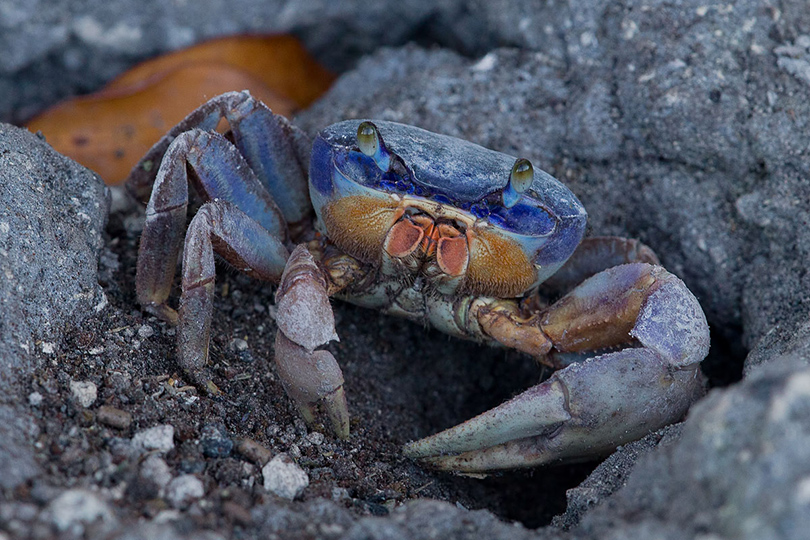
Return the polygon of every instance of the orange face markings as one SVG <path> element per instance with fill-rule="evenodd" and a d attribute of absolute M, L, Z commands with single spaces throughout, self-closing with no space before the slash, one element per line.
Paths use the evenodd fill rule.
<path fill-rule="evenodd" d="M 408 220 L 401 220 L 392 227 L 388 235 L 384 246 L 387 253 L 394 257 L 405 257 L 411 254 L 420 246 L 425 236 L 425 231 L 414 223 Z"/>
<path fill-rule="evenodd" d="M 452 277 L 459 277 L 465 275 L 469 261 L 469 250 L 466 236 L 453 224 L 441 221 L 437 223 L 434 218 L 426 214 L 403 214 L 402 218 L 393 225 L 386 239 L 384 246 L 386 252 L 393 257 L 404 258 L 415 254 L 416 258 L 424 264 L 436 264 L 441 272 Z"/>
<path fill-rule="evenodd" d="M 387 202 L 377 198 L 361 196 L 349 196 L 340 198 L 325 206 L 322 215 L 323 220 L 331 238 L 337 246 L 349 254 L 364 262 L 376 262 L 380 260 L 382 247 L 389 231 L 403 213 L 396 201 Z"/>
<path fill-rule="evenodd" d="M 532 286 L 536 279 L 536 272 L 533 264 L 529 261 L 520 245 L 495 232 L 484 229 L 477 229 L 472 232 L 468 231 L 470 254 L 470 262 L 464 286 L 467 291 L 474 294 L 506 298 L 519 297 Z"/>
<path fill-rule="evenodd" d="M 457 224 L 442 217 L 439 221 L 425 212 L 410 214 L 402 202 L 358 195 L 340 198 L 324 207 L 322 217 L 331 238 L 337 246 L 353 257 L 365 262 L 378 263 L 383 250 L 393 257 L 400 258 L 416 255 L 427 262 L 433 260 L 441 272 L 451 277 L 462 277 L 461 287 L 465 293 L 506 298 L 519 297 L 536 282 L 536 271 L 519 244 L 488 228 Z"/>
<path fill-rule="evenodd" d="M 435 247 L 436 235 L 436 229 L 434 220 L 429 216 L 421 214 L 410 216 L 410 220 L 424 231 L 423 239 L 420 246 L 425 255 L 432 256 Z"/>
<path fill-rule="evenodd" d="M 436 254 L 437 262 L 442 271 L 451 276 L 460 276 L 464 274 L 467 269 L 469 260 L 469 252 L 466 238 L 461 235 L 456 237 L 443 237 L 439 239 L 438 246 Z"/>

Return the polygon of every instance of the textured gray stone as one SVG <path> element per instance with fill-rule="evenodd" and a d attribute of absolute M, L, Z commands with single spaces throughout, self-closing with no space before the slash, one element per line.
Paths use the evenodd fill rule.
<path fill-rule="evenodd" d="M 68 534 L 75 537 L 81 537 L 87 528 L 91 527 L 95 534 L 107 532 L 116 526 L 116 519 L 109 505 L 97 495 L 86 490 L 78 489 L 71 489 L 63 492 L 50 503 L 43 513 L 42 519 L 50 523 L 61 534 Z"/>
<path fill-rule="evenodd" d="M 0 124 L 0 272 L 2 276 L 0 280 L 0 349 L 4 362 L 3 374 L 8 378 L 18 370 L 28 374 L 33 365 L 32 356 L 38 349 L 45 353 L 58 351 L 58 342 L 64 331 L 104 306 L 106 297 L 97 282 L 98 260 L 107 212 L 105 189 L 101 181 L 89 171 L 57 153 L 45 143 L 25 130 Z"/>
<path fill-rule="evenodd" d="M 742 383 L 728 389 L 716 390 L 694 407 L 683 427 L 681 438 L 640 459 L 627 480 L 626 486 L 584 517 L 580 525 L 572 531 L 574 538 L 603 538 L 606 530 L 626 532 L 629 537 L 645 537 L 637 532 L 640 527 L 649 530 L 678 528 L 667 534 L 667 538 L 693 538 L 698 534 L 715 535 L 719 538 L 804 538 L 810 524 L 808 489 L 810 474 L 810 378 L 809 358 L 783 358 L 752 374 Z"/>
<path fill-rule="evenodd" d="M 170 451 L 174 446 L 174 427 L 170 425 L 164 424 L 138 431 L 132 438 L 131 445 L 136 452 L 144 452 L 155 451 L 163 453 Z"/>
<path fill-rule="evenodd" d="M 96 306 L 103 305 L 104 294 L 97 282 L 97 264 L 107 209 L 103 185 L 97 177 L 82 167 L 58 154 L 42 141 L 27 131 L 0 123 L 0 390 L 2 394 L 0 412 L 0 486 L 12 489 L 40 473 L 31 444 L 39 430 L 30 413 L 21 406 L 29 392 L 24 385 L 35 366 L 35 353 L 58 348 L 63 333 L 93 313 Z"/>
<path fill-rule="evenodd" d="M 205 492 L 204 486 L 201 480 L 192 474 L 186 474 L 177 477 L 171 480 L 166 487 L 166 498 L 172 507 L 183 509 L 204 496 Z"/>
<path fill-rule="evenodd" d="M 286 454 L 279 454 L 271 459 L 262 469 L 262 474 L 264 482 L 264 488 L 274 494 L 282 498 L 292 500 L 299 496 L 309 484 L 309 478 L 306 472 Z"/>

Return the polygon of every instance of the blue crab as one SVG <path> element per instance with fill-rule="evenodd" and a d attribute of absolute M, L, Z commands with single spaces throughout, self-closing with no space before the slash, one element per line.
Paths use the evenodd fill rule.
<path fill-rule="evenodd" d="M 134 168 L 127 185 L 135 195 L 148 202 L 137 265 L 137 297 L 146 310 L 178 325 L 177 356 L 182 369 L 200 386 L 217 391 L 206 368 L 215 280 L 214 253 L 247 275 L 277 283 L 276 367 L 287 393 L 310 425 L 323 416 L 338 437 L 349 437 L 349 417 L 340 367 L 324 345 L 337 339 L 330 296 L 437 327 L 452 336 L 517 349 L 557 369 L 550 378 L 501 405 L 458 426 L 406 445 L 405 454 L 437 468 L 472 473 L 596 457 L 682 417 L 704 389 L 699 364 L 708 353 L 708 327 L 699 303 L 680 280 L 658 265 L 653 251 L 636 241 L 612 237 L 583 238 L 587 214 L 573 192 L 531 163 L 451 137 L 396 123 L 348 120 L 327 127 L 311 142 L 301 131 L 243 92 L 224 94 L 201 106 L 171 131 Z M 183 236 L 182 285 L 179 313 L 167 304 Z M 204 202 L 186 229 L 190 184 Z M 536 293 L 541 285 L 549 291 L 571 291 L 549 306 Z M 231 127 L 227 137 L 212 131 L 224 117 Z"/>

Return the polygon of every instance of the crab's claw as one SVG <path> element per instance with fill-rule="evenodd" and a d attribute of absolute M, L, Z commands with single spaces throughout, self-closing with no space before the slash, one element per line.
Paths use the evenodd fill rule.
<path fill-rule="evenodd" d="M 680 280 L 660 267 L 644 264 L 629 264 L 610 269 L 589 279 L 540 316 L 541 327 L 560 351 L 580 353 L 589 348 L 602 348 L 616 340 L 616 328 L 628 327 L 623 332 L 633 338 L 636 346 L 582 360 L 554 373 L 549 379 L 507 402 L 460 425 L 406 446 L 405 453 L 437 468 L 472 473 L 599 457 L 605 455 L 617 447 L 682 418 L 688 408 L 703 392 L 703 379 L 698 366 L 708 352 L 709 340 L 708 325 L 697 301 Z"/>
<path fill-rule="evenodd" d="M 290 255 L 276 294 L 278 330 L 275 345 L 275 358 L 277 371 L 288 395 L 294 402 L 309 425 L 314 423 L 318 405 L 323 409 L 335 434 L 342 438 L 349 437 L 349 415 L 343 386 L 344 382 L 342 372 L 335 358 L 329 351 L 315 349 L 339 338 L 335 330 L 333 313 L 327 294 L 325 279 L 310 253 L 303 245 L 299 245 Z"/>

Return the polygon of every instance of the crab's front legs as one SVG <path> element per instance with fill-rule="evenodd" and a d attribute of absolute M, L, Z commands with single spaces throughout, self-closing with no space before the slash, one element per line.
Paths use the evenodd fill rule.
<path fill-rule="evenodd" d="M 327 416 L 332 429 L 341 439 L 349 436 L 349 415 L 344 391 L 342 371 L 330 351 L 315 349 L 339 338 L 335 332 L 334 316 L 328 297 L 327 278 L 304 245 L 299 245 L 291 254 L 281 279 L 276 295 L 278 329 L 275 344 L 275 356 L 277 371 L 288 395 L 295 403 L 307 423 L 312 424 L 315 420 L 316 406 L 320 404 Z"/>
<path fill-rule="evenodd" d="M 593 276 L 547 310 L 519 321 L 503 304 L 488 308 L 484 299 L 477 311 L 482 331 L 509 346 L 514 332 L 524 334 L 517 341 L 533 344 L 522 348 L 542 352 L 552 347 L 562 352 L 579 353 L 624 345 L 628 348 L 584 359 L 554 373 L 547 381 L 534 387 L 498 407 L 460 425 L 406 446 L 406 453 L 443 469 L 471 472 L 530 466 L 557 461 L 586 459 L 607 454 L 617 446 L 639 438 L 652 431 L 680 419 L 704 389 L 698 366 L 708 352 L 709 336 L 705 317 L 696 299 L 679 279 L 658 266 L 636 262 L 612 268 Z"/>

